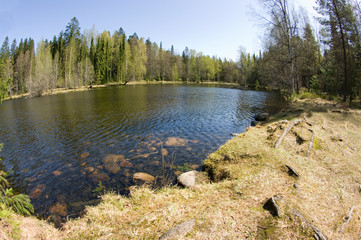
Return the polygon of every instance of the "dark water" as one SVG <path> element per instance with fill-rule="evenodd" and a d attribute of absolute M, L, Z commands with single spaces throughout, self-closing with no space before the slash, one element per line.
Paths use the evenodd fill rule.
<path fill-rule="evenodd" d="M 174 171 L 187 170 L 191 166 L 199 169 L 202 162 L 208 155 L 231 138 L 230 134 L 243 132 L 249 125 L 255 114 L 261 111 L 273 113 L 279 110 L 283 104 L 282 99 L 277 94 L 214 87 L 141 85 L 139 86 L 123 86 L 50 96 L 4 102 L 0 107 L 0 141 L 5 145 L 0 155 L 2 159 L 0 168 L 10 172 L 10 180 L 16 189 L 31 196 L 37 214 L 44 217 L 54 214 L 77 216 L 85 203 L 93 203 L 99 194 L 95 190 L 100 179 L 106 189 L 125 194 L 129 186 L 133 185 L 132 175 L 136 172 L 144 172 L 159 177 L 156 183 L 161 184 L 164 174 L 162 170 L 161 143 L 168 153 L 164 160 L 168 163 L 174 162 L 174 169 L 170 164 L 166 164 L 166 174 L 175 179 Z M 112 171 L 105 168 L 104 159 L 109 154 L 123 155 L 131 164 Z M 186 145 L 177 147 L 163 145 L 169 136 L 188 140 Z M 60 202 L 64 206 L 61 211 L 51 207 Z"/>

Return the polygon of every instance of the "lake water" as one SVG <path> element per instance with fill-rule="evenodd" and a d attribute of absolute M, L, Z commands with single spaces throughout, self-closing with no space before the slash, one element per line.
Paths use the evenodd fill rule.
<path fill-rule="evenodd" d="M 202 161 L 212 152 L 231 138 L 231 134 L 243 132 L 250 124 L 255 114 L 262 111 L 276 113 L 284 104 L 281 97 L 274 93 L 260 92 L 226 88 L 194 85 L 140 85 L 138 86 L 123 86 L 95 89 L 88 91 L 8 101 L 0 105 L 0 143 L 4 144 L 1 155 L 0 168 L 9 172 L 12 185 L 17 191 L 29 194 L 37 214 L 42 217 L 59 214 L 62 218 L 78 216 L 85 204 L 95 203 L 99 194 L 96 190 L 100 180 L 105 190 L 127 194 L 128 188 L 134 184 L 132 177 L 135 172 L 144 172 L 157 177 L 156 185 L 161 185 L 165 175 L 172 183 L 176 178 L 176 173 L 194 168 L 201 170 Z M 171 146 L 165 142 L 172 137 L 181 138 L 181 146 Z M 108 158 L 116 165 L 106 166 Z M 166 164 L 162 164 L 162 147 L 165 160 Z"/>

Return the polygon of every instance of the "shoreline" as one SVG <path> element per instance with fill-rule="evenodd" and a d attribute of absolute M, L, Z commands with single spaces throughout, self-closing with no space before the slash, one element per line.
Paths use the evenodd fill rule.
<path fill-rule="evenodd" d="M 114 82 L 113 83 L 93 85 L 87 86 L 83 86 L 76 88 L 73 89 L 57 88 L 47 92 L 42 93 L 41 96 L 32 96 L 31 93 L 28 93 L 17 95 L 12 96 L 12 98 L 8 97 L 3 99 L 3 102 L 17 99 L 37 97 L 53 95 L 70 93 L 71 92 L 78 92 L 90 90 L 98 88 L 103 88 L 115 86 L 124 86 L 147 85 L 163 85 L 180 84 L 178 85 L 184 84 L 205 85 L 210 84 L 217 85 L 221 85 L 229 87 L 233 87 L 238 89 L 247 90 L 251 90 L 246 88 L 241 87 L 238 83 L 215 82 L 210 81 L 210 82 L 194 82 L 172 81 L 149 81 L 144 80 L 140 81 L 134 81 L 126 83 L 127 84 Z"/>

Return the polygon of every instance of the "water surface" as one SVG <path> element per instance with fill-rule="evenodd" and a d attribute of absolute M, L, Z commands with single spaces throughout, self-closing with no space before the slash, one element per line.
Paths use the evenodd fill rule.
<path fill-rule="evenodd" d="M 77 216 L 85 203 L 93 203 L 99 193 L 95 191 L 100 179 L 106 190 L 126 194 L 129 186 L 133 185 L 132 175 L 136 172 L 144 172 L 158 177 L 157 183 L 161 185 L 163 175 L 169 176 L 173 181 L 176 177 L 175 172 L 195 168 L 199 170 L 202 162 L 208 155 L 231 138 L 231 134 L 243 132 L 249 125 L 256 113 L 263 111 L 273 113 L 279 110 L 283 104 L 279 94 L 215 87 L 156 85 L 141 85 L 139 86 L 122 86 L 27 99 L 22 99 L 5 102 L 0 106 L 0 141 L 5 145 L 0 155 L 2 159 L 0 168 L 10 172 L 10 178 L 13 185 L 17 190 L 30 195 L 37 214 L 44 217 L 54 214 Z M 110 153 L 118 156 L 117 164 L 126 159 L 126 163 L 117 170 L 106 169 L 104 161 Z M 166 146 L 165 142 L 170 136 L 188 140 L 181 146 Z M 169 154 L 163 157 L 166 163 L 166 173 L 162 169 L 162 146 Z M 53 206 L 66 206 L 60 210 Z M 94 171 L 100 176 L 94 178 Z"/>

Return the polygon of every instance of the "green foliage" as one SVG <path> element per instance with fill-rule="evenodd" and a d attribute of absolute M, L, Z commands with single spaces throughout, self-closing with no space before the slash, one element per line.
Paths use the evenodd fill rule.
<path fill-rule="evenodd" d="M 259 90 L 260 86 L 259 82 L 260 81 L 256 80 L 255 85 L 255 90 Z"/>
<path fill-rule="evenodd" d="M 19 194 L 15 195 L 12 188 L 8 188 L 3 192 L 1 193 L 2 197 L 1 195 L 0 203 L 5 205 L 12 209 L 14 211 L 25 216 L 26 216 L 30 215 L 34 213 L 34 209 L 32 205 L 28 196 L 23 194 Z"/>
<path fill-rule="evenodd" d="M 321 89 L 321 86 L 317 75 L 315 75 L 311 78 L 310 83 L 310 89 L 317 93 L 320 93 Z"/>
<path fill-rule="evenodd" d="M 104 190 L 105 187 L 103 185 L 101 181 L 99 181 L 97 187 L 92 191 L 95 193 L 99 193 L 103 190 Z"/>
<path fill-rule="evenodd" d="M 187 172 L 192 170 L 191 166 L 188 164 L 186 163 L 182 166 L 176 166 L 176 170 L 182 172 Z"/>
<path fill-rule="evenodd" d="M 6 178 L 8 173 L 4 173 L 6 172 L 0 170 L 0 206 L 5 206 L 20 214 L 25 215 L 25 216 L 30 215 L 34 213 L 34 209 L 28 196 L 23 194 L 17 194 L 15 195 L 12 188 L 8 188 L 9 184 Z M 1 143 L 0 146 L 0 150 L 1 152 L 2 145 Z"/>

